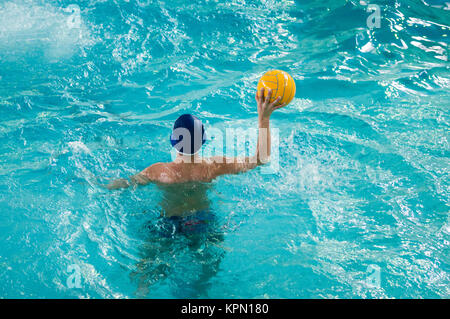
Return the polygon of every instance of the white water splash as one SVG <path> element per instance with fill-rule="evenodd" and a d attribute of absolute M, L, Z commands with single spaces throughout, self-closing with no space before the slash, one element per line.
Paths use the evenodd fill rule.
<path fill-rule="evenodd" d="M 83 20 L 81 9 L 77 6 L 69 6 L 65 8 L 54 7 L 48 4 L 41 4 L 36 1 L 25 0 L 19 1 L 9 1 L 0 4 L 0 54 L 3 59 L 13 60 L 31 53 L 38 54 L 42 54 L 48 58 L 53 59 L 68 57 L 72 55 L 76 49 L 87 45 L 91 42 L 88 30 Z"/>

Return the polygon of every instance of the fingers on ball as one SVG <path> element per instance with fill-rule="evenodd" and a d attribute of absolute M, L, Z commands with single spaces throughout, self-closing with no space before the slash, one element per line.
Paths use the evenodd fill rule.
<path fill-rule="evenodd" d="M 266 99 L 266 101 L 270 101 L 270 100 L 272 96 L 272 89 L 269 89 L 268 92 Z"/>
<path fill-rule="evenodd" d="M 263 101 L 264 97 L 264 88 L 259 89 L 261 90 L 257 90 L 256 95 L 256 99 L 258 102 Z"/>
<path fill-rule="evenodd" d="M 279 95 L 271 104 L 271 106 L 275 106 L 276 105 L 281 101 L 281 97 Z"/>

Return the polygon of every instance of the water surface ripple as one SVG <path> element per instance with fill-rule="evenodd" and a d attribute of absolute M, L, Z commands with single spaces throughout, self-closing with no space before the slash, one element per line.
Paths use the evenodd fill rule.
<path fill-rule="evenodd" d="M 107 298 L 194 298 L 198 297 L 233 298 L 449 298 L 449 133 L 450 77 L 448 59 L 450 7 L 441 0 L 376 0 L 381 16 L 380 28 L 367 27 L 367 3 L 354 0 L 292 1 L 255 0 L 207 1 L 0 0 L 0 297 Z M 207 190 L 214 216 L 213 229 L 199 235 L 165 238 L 158 235 L 160 191 L 155 186 L 116 192 L 104 191 L 96 182 L 133 174 L 154 162 L 170 160 L 169 131 L 174 120 L 184 111 L 200 116 L 208 127 L 254 128 L 256 119 L 254 92 L 260 74 L 271 68 L 287 70 L 297 81 L 297 96 L 290 105 L 273 116 L 273 127 L 279 128 L 279 172 L 263 175 L 260 169 L 245 174 L 217 179 Z M 80 272 L 80 288 L 73 288 L 73 273 Z"/>

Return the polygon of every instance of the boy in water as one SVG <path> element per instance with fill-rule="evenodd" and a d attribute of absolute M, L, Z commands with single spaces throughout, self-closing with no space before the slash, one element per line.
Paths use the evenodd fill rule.
<path fill-rule="evenodd" d="M 171 184 L 191 182 L 209 182 L 221 175 L 230 174 L 234 174 L 247 171 L 268 162 L 270 158 L 271 147 L 270 124 L 270 117 L 272 112 L 285 106 L 285 104 L 278 104 L 280 97 L 271 102 L 272 90 L 269 89 L 266 97 L 264 97 L 264 87 L 256 95 L 258 114 L 258 125 L 259 125 L 257 146 L 255 155 L 250 157 L 240 158 L 229 158 L 222 156 L 216 156 L 208 158 L 202 158 L 197 154 L 204 142 L 204 127 L 200 120 L 194 116 L 187 114 L 181 116 L 176 120 L 171 138 L 172 144 L 177 151 L 177 156 L 174 161 L 167 163 L 156 163 L 148 167 L 141 172 L 135 175 L 130 177 L 129 181 L 125 179 L 118 179 L 106 186 L 110 189 L 126 188 L 132 185 L 145 185 L 152 182 L 160 184 Z"/>

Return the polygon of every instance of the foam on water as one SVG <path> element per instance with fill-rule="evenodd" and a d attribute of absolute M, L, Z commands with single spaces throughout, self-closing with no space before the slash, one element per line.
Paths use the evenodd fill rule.
<path fill-rule="evenodd" d="M 21 0 L 19 1 L 6 1 L 0 4 L 0 52 L 2 59 L 9 61 L 14 60 L 21 56 L 28 56 L 41 53 L 50 59 L 58 59 L 72 55 L 76 47 L 82 46 L 92 42 L 89 38 L 89 33 L 81 17 L 80 7 L 77 5 L 70 5 L 65 8 L 54 6 L 36 1 Z"/>

